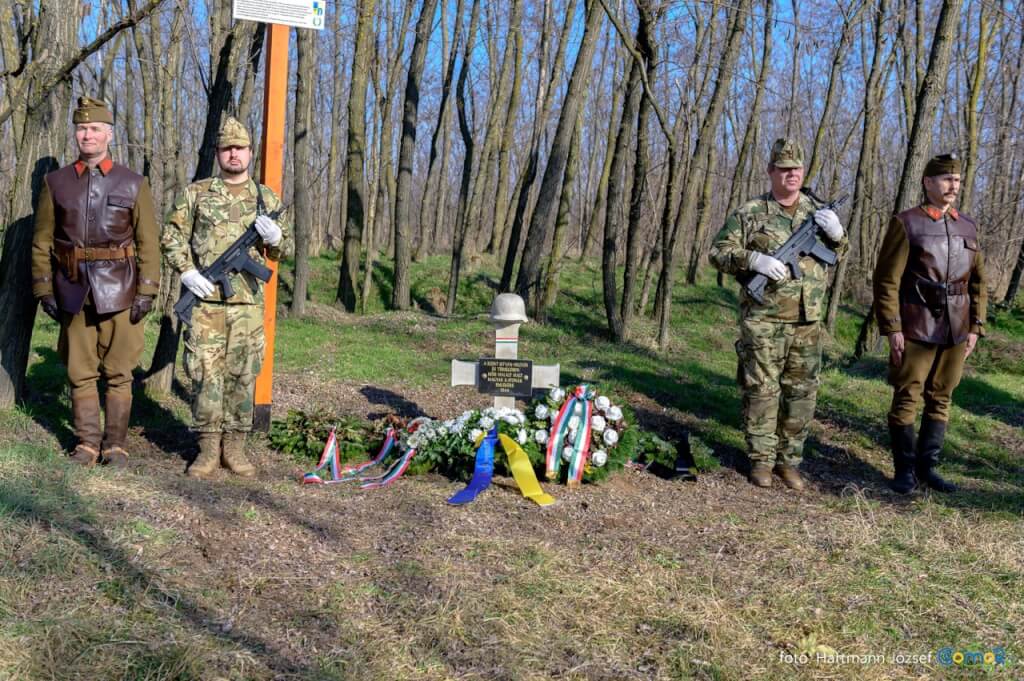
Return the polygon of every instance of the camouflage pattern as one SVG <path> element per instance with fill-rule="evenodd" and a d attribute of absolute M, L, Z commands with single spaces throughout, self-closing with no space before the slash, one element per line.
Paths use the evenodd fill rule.
<path fill-rule="evenodd" d="M 814 414 L 821 362 L 821 328 L 818 322 L 796 324 L 745 318 L 740 325 L 741 337 L 736 346 L 739 359 L 737 377 L 743 396 L 743 418 L 748 454 L 753 463 L 799 465 L 809 425 Z"/>
<path fill-rule="evenodd" d="M 804 158 L 803 149 L 801 145 L 792 139 L 780 138 L 775 140 L 770 153 L 769 160 L 770 164 L 778 168 L 786 169 L 803 167 L 804 163 Z"/>
<path fill-rule="evenodd" d="M 714 240 L 709 259 L 717 269 L 727 274 L 737 275 L 747 273 L 753 252 L 770 253 L 780 248 L 802 222 L 819 207 L 807 194 L 801 194 L 794 215 L 790 216 L 769 192 L 748 202 L 732 213 Z M 788 278 L 780 282 L 769 282 L 765 292 L 765 302 L 762 306 L 741 291 L 741 318 L 789 322 L 806 322 L 819 320 L 823 314 L 828 282 L 828 269 L 809 255 L 799 261 L 803 277 L 799 280 Z M 820 237 L 841 256 L 847 251 L 848 241 L 845 235 L 840 243 L 831 243 L 819 232 Z"/>
<path fill-rule="evenodd" d="M 180 273 L 195 268 L 201 270 L 207 267 L 234 243 L 256 218 L 256 198 L 257 184 L 249 179 L 246 190 L 238 197 L 233 196 L 220 178 L 211 178 L 191 184 L 176 200 L 167 218 L 161 241 L 164 254 L 169 264 Z M 228 303 L 263 305 L 263 283 L 248 273 L 233 274 L 231 281 L 235 294 Z M 282 229 L 282 240 L 277 247 L 265 247 L 266 259 L 279 260 L 290 239 L 290 228 L 282 217 L 276 221 Z M 266 210 L 270 213 L 281 208 L 281 202 L 274 192 L 265 186 L 260 185 Z M 224 301 L 223 294 L 219 285 L 213 294 L 203 300 L 210 301 Z M 252 248 L 250 254 L 256 262 L 264 263 L 264 255 Z"/>
<path fill-rule="evenodd" d="M 821 360 L 821 337 L 820 320 L 824 314 L 829 270 L 814 258 L 806 257 L 800 260 L 802 278 L 797 280 L 788 277 L 780 282 L 769 282 L 765 292 L 765 304 L 759 304 L 740 289 L 740 339 L 737 343 L 738 363 L 737 377 L 743 397 L 743 418 L 749 457 L 754 463 L 799 465 L 808 427 L 814 413 Z M 713 265 L 722 272 L 734 275 L 747 274 L 753 252 L 770 253 L 781 247 L 797 227 L 819 207 L 808 195 L 801 194 L 792 216 L 768 192 L 748 202 L 731 214 L 715 239 L 709 257 Z M 819 236 L 842 257 L 849 247 L 845 234 L 839 243 L 832 243 L 819 232 Z M 801 155 L 798 147 L 793 153 Z"/>
<path fill-rule="evenodd" d="M 184 363 L 186 372 L 192 382 L 192 430 L 199 432 L 213 432 L 248 431 L 252 430 L 255 381 L 262 365 L 264 354 L 263 310 L 261 305 L 242 305 L 203 302 L 196 305 L 192 314 L 193 323 L 185 335 Z"/>
<path fill-rule="evenodd" d="M 248 132 L 244 125 L 233 117 L 229 116 L 222 125 L 218 135 L 217 143 L 217 147 L 220 148 L 231 146 L 246 147 L 251 146 L 251 140 Z"/>

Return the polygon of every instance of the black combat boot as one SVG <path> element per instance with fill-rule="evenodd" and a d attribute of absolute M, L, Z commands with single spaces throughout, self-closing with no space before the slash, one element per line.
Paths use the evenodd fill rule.
<path fill-rule="evenodd" d="M 890 487 L 897 493 L 906 494 L 913 490 L 916 485 L 915 472 L 915 453 L 914 430 L 913 424 L 905 425 L 897 425 L 889 423 L 889 428 L 895 473 Z"/>
<path fill-rule="evenodd" d="M 922 421 L 917 446 L 916 473 L 919 483 L 940 492 L 951 493 L 957 491 L 957 487 L 939 476 L 935 471 L 943 445 L 947 422 L 933 420 L 925 417 Z"/>

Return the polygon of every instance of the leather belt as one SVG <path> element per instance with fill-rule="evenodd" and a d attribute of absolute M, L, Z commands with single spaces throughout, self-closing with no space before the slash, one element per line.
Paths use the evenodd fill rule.
<path fill-rule="evenodd" d="M 77 259 L 81 261 L 118 260 L 128 259 L 135 256 L 135 248 L 133 243 L 125 247 L 81 247 L 75 246 L 74 248 Z"/>
<path fill-rule="evenodd" d="M 54 255 L 58 263 L 63 266 L 69 281 L 76 282 L 78 278 L 78 263 L 83 262 L 110 261 L 125 260 L 134 257 L 136 253 L 135 244 L 131 243 L 123 247 L 85 247 L 57 242 L 54 247 Z"/>

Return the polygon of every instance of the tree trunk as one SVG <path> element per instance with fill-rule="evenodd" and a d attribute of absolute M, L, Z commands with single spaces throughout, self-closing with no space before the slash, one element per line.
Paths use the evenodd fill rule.
<path fill-rule="evenodd" d="M 555 215 L 572 139 L 573 130 L 583 99 L 603 14 L 598 0 L 589 0 L 583 36 L 567 91 L 562 103 L 562 108 L 536 204 L 529 228 L 516 284 L 516 291 L 528 303 L 531 295 L 536 295 L 540 285 L 541 258 Z"/>
<path fill-rule="evenodd" d="M 614 147 L 608 185 L 607 204 L 602 252 L 602 279 L 603 299 L 609 330 L 614 339 L 621 340 L 625 335 L 617 293 L 617 269 L 621 227 L 620 207 L 624 193 L 623 183 L 628 151 L 628 143 L 632 136 L 642 94 L 641 75 L 643 67 L 638 59 L 632 58 L 624 103 Z"/>
<path fill-rule="evenodd" d="M 434 228 L 444 186 L 443 181 L 436 179 L 438 175 L 437 164 L 440 159 L 443 168 L 447 157 L 447 148 L 446 144 L 450 122 L 450 96 L 461 37 L 463 0 L 458 0 L 455 13 L 454 32 L 451 45 L 449 48 L 447 21 L 447 3 L 441 2 L 441 53 L 445 59 L 444 77 L 442 81 L 437 120 L 431 136 L 429 158 L 425 175 L 423 195 L 420 204 L 418 225 L 420 234 L 412 260 L 419 262 L 425 258 L 434 245 Z"/>
<path fill-rule="evenodd" d="M 988 56 L 994 35 L 999 29 L 1003 14 L 996 14 L 995 20 L 986 10 L 986 5 L 979 5 L 978 45 L 975 60 L 969 80 L 968 100 L 966 109 L 967 151 L 963 160 L 963 179 L 958 204 L 960 210 L 970 213 L 979 156 L 979 147 L 980 127 L 978 105 L 986 82 Z"/>
<path fill-rule="evenodd" d="M 894 212 L 902 211 L 919 198 L 921 190 L 920 186 L 921 178 L 928 156 L 935 113 L 944 94 L 950 59 L 951 46 L 959 19 L 962 0 L 943 0 L 931 49 L 928 66 L 917 97 L 915 114 L 894 208 Z M 875 345 L 878 331 L 873 308 L 863 321 L 855 352 L 858 357 Z"/>
<path fill-rule="evenodd" d="M 405 91 L 396 196 L 395 253 L 392 308 L 406 310 L 411 304 L 409 269 L 411 265 L 411 228 L 410 224 L 412 179 L 421 79 L 434 16 L 438 0 L 424 0 L 417 26 Z"/>
<path fill-rule="evenodd" d="M 182 96 L 181 88 L 176 86 L 181 74 L 182 39 L 184 19 L 182 9 L 178 4 L 171 25 L 171 30 L 167 47 L 160 50 L 166 55 L 166 71 L 161 79 L 161 109 L 160 114 L 162 134 L 162 174 L 164 181 L 161 217 L 172 204 L 175 194 L 183 190 L 185 182 L 184 165 L 180 160 L 181 150 L 177 138 L 170 132 L 177 129 L 177 116 Z M 169 394 L 173 386 L 174 370 L 180 338 L 180 322 L 173 310 L 181 290 L 179 273 L 163 261 L 161 269 L 161 286 L 155 305 L 160 315 L 160 330 L 150 365 L 144 380 L 145 392 L 156 396 Z"/>
<path fill-rule="evenodd" d="M 534 123 L 525 170 L 520 180 L 515 211 L 509 232 L 508 243 L 505 253 L 502 277 L 499 286 L 499 291 L 509 291 L 520 251 L 522 232 L 539 164 L 540 146 L 544 128 L 553 102 L 552 93 L 560 78 L 578 0 L 569 0 L 565 12 L 565 17 L 550 76 L 547 75 L 547 48 L 550 31 L 551 5 L 549 0 L 545 0 L 543 7 L 544 22 L 540 39 L 541 47 L 538 53 L 537 103 L 534 112 Z"/>
<path fill-rule="evenodd" d="M 347 209 L 345 219 L 343 248 L 336 301 L 342 303 L 347 312 L 355 312 L 358 304 L 359 267 L 366 207 L 365 170 L 365 145 L 366 91 L 369 75 L 369 60 L 373 44 L 372 30 L 375 0 L 359 0 L 357 25 L 348 104 L 348 120 L 346 166 Z"/>
<path fill-rule="evenodd" d="M 456 97 L 459 126 L 465 149 L 458 204 L 457 216 L 455 220 L 448 289 L 445 308 L 445 314 L 449 316 L 454 314 L 465 244 L 466 230 L 465 216 L 469 199 L 470 184 L 474 158 L 474 142 L 466 110 L 465 90 L 470 60 L 472 54 L 479 17 L 479 0 L 473 0 L 470 23 L 456 90 Z"/>
<path fill-rule="evenodd" d="M 0 260 L 0 408 L 10 408 L 22 395 L 37 304 L 36 300 L 25 292 L 31 290 L 31 246 L 34 229 L 34 210 L 45 174 L 57 169 L 67 133 L 67 114 L 71 95 L 70 80 L 62 79 L 47 94 L 25 109 L 22 138 L 16 141 L 16 164 L 5 213 L 9 221 L 2 234 L 3 250 Z M 36 33 L 33 37 L 33 54 L 47 53 L 51 57 L 41 62 L 32 61 L 33 69 L 22 76 L 28 80 L 21 91 L 30 92 L 54 79 L 77 49 L 78 12 L 52 0 L 41 0 L 38 9 Z"/>
<path fill-rule="evenodd" d="M 307 29 L 297 29 L 297 62 L 293 141 L 294 215 L 294 228 L 295 242 L 293 295 L 289 312 L 296 317 L 304 316 L 310 273 L 310 249 L 314 220 L 314 210 L 312 198 L 312 173 L 310 167 L 312 109 L 316 84 L 317 44 L 317 34 Z"/>
<path fill-rule="evenodd" d="M 871 197 L 874 174 L 874 148 L 884 107 L 880 94 L 888 70 L 894 59 L 895 49 L 891 50 L 888 57 L 883 56 L 888 6 L 887 0 L 882 0 L 876 11 L 872 60 L 864 90 L 863 113 L 863 132 L 853 192 L 852 210 L 848 224 L 850 243 L 854 242 L 865 228 L 866 218 Z M 830 334 L 834 333 L 851 257 L 840 260 L 835 273 L 826 314 L 826 327 Z"/>
<path fill-rule="evenodd" d="M 547 321 L 547 312 L 557 299 L 561 267 L 565 256 L 565 241 L 571 214 L 573 187 L 578 171 L 582 128 L 582 115 L 577 120 L 572 143 L 569 152 L 554 229 L 551 252 L 547 262 L 545 279 L 542 296 L 537 296 L 538 302 L 534 316 L 536 321 L 543 323 Z"/>

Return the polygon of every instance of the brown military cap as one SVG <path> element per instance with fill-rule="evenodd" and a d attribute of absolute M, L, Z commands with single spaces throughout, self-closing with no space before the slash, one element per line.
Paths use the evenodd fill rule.
<path fill-rule="evenodd" d="M 244 125 L 233 117 L 229 116 L 222 125 L 217 140 L 217 147 L 220 148 L 232 146 L 244 147 L 251 146 L 251 142 L 249 134 Z"/>
<path fill-rule="evenodd" d="M 113 116 L 106 103 L 102 100 L 90 97 L 85 96 L 78 98 L 78 105 L 73 114 L 73 124 L 100 122 L 107 123 L 112 125 L 114 122 Z"/>
<path fill-rule="evenodd" d="M 791 139 L 783 138 L 779 138 L 774 143 L 771 150 L 770 159 L 770 163 L 774 166 L 780 168 L 796 168 L 803 167 L 803 149 L 797 142 Z"/>
<path fill-rule="evenodd" d="M 928 161 L 923 172 L 923 177 L 930 177 L 948 174 L 961 174 L 961 162 L 956 153 L 936 155 Z"/>

